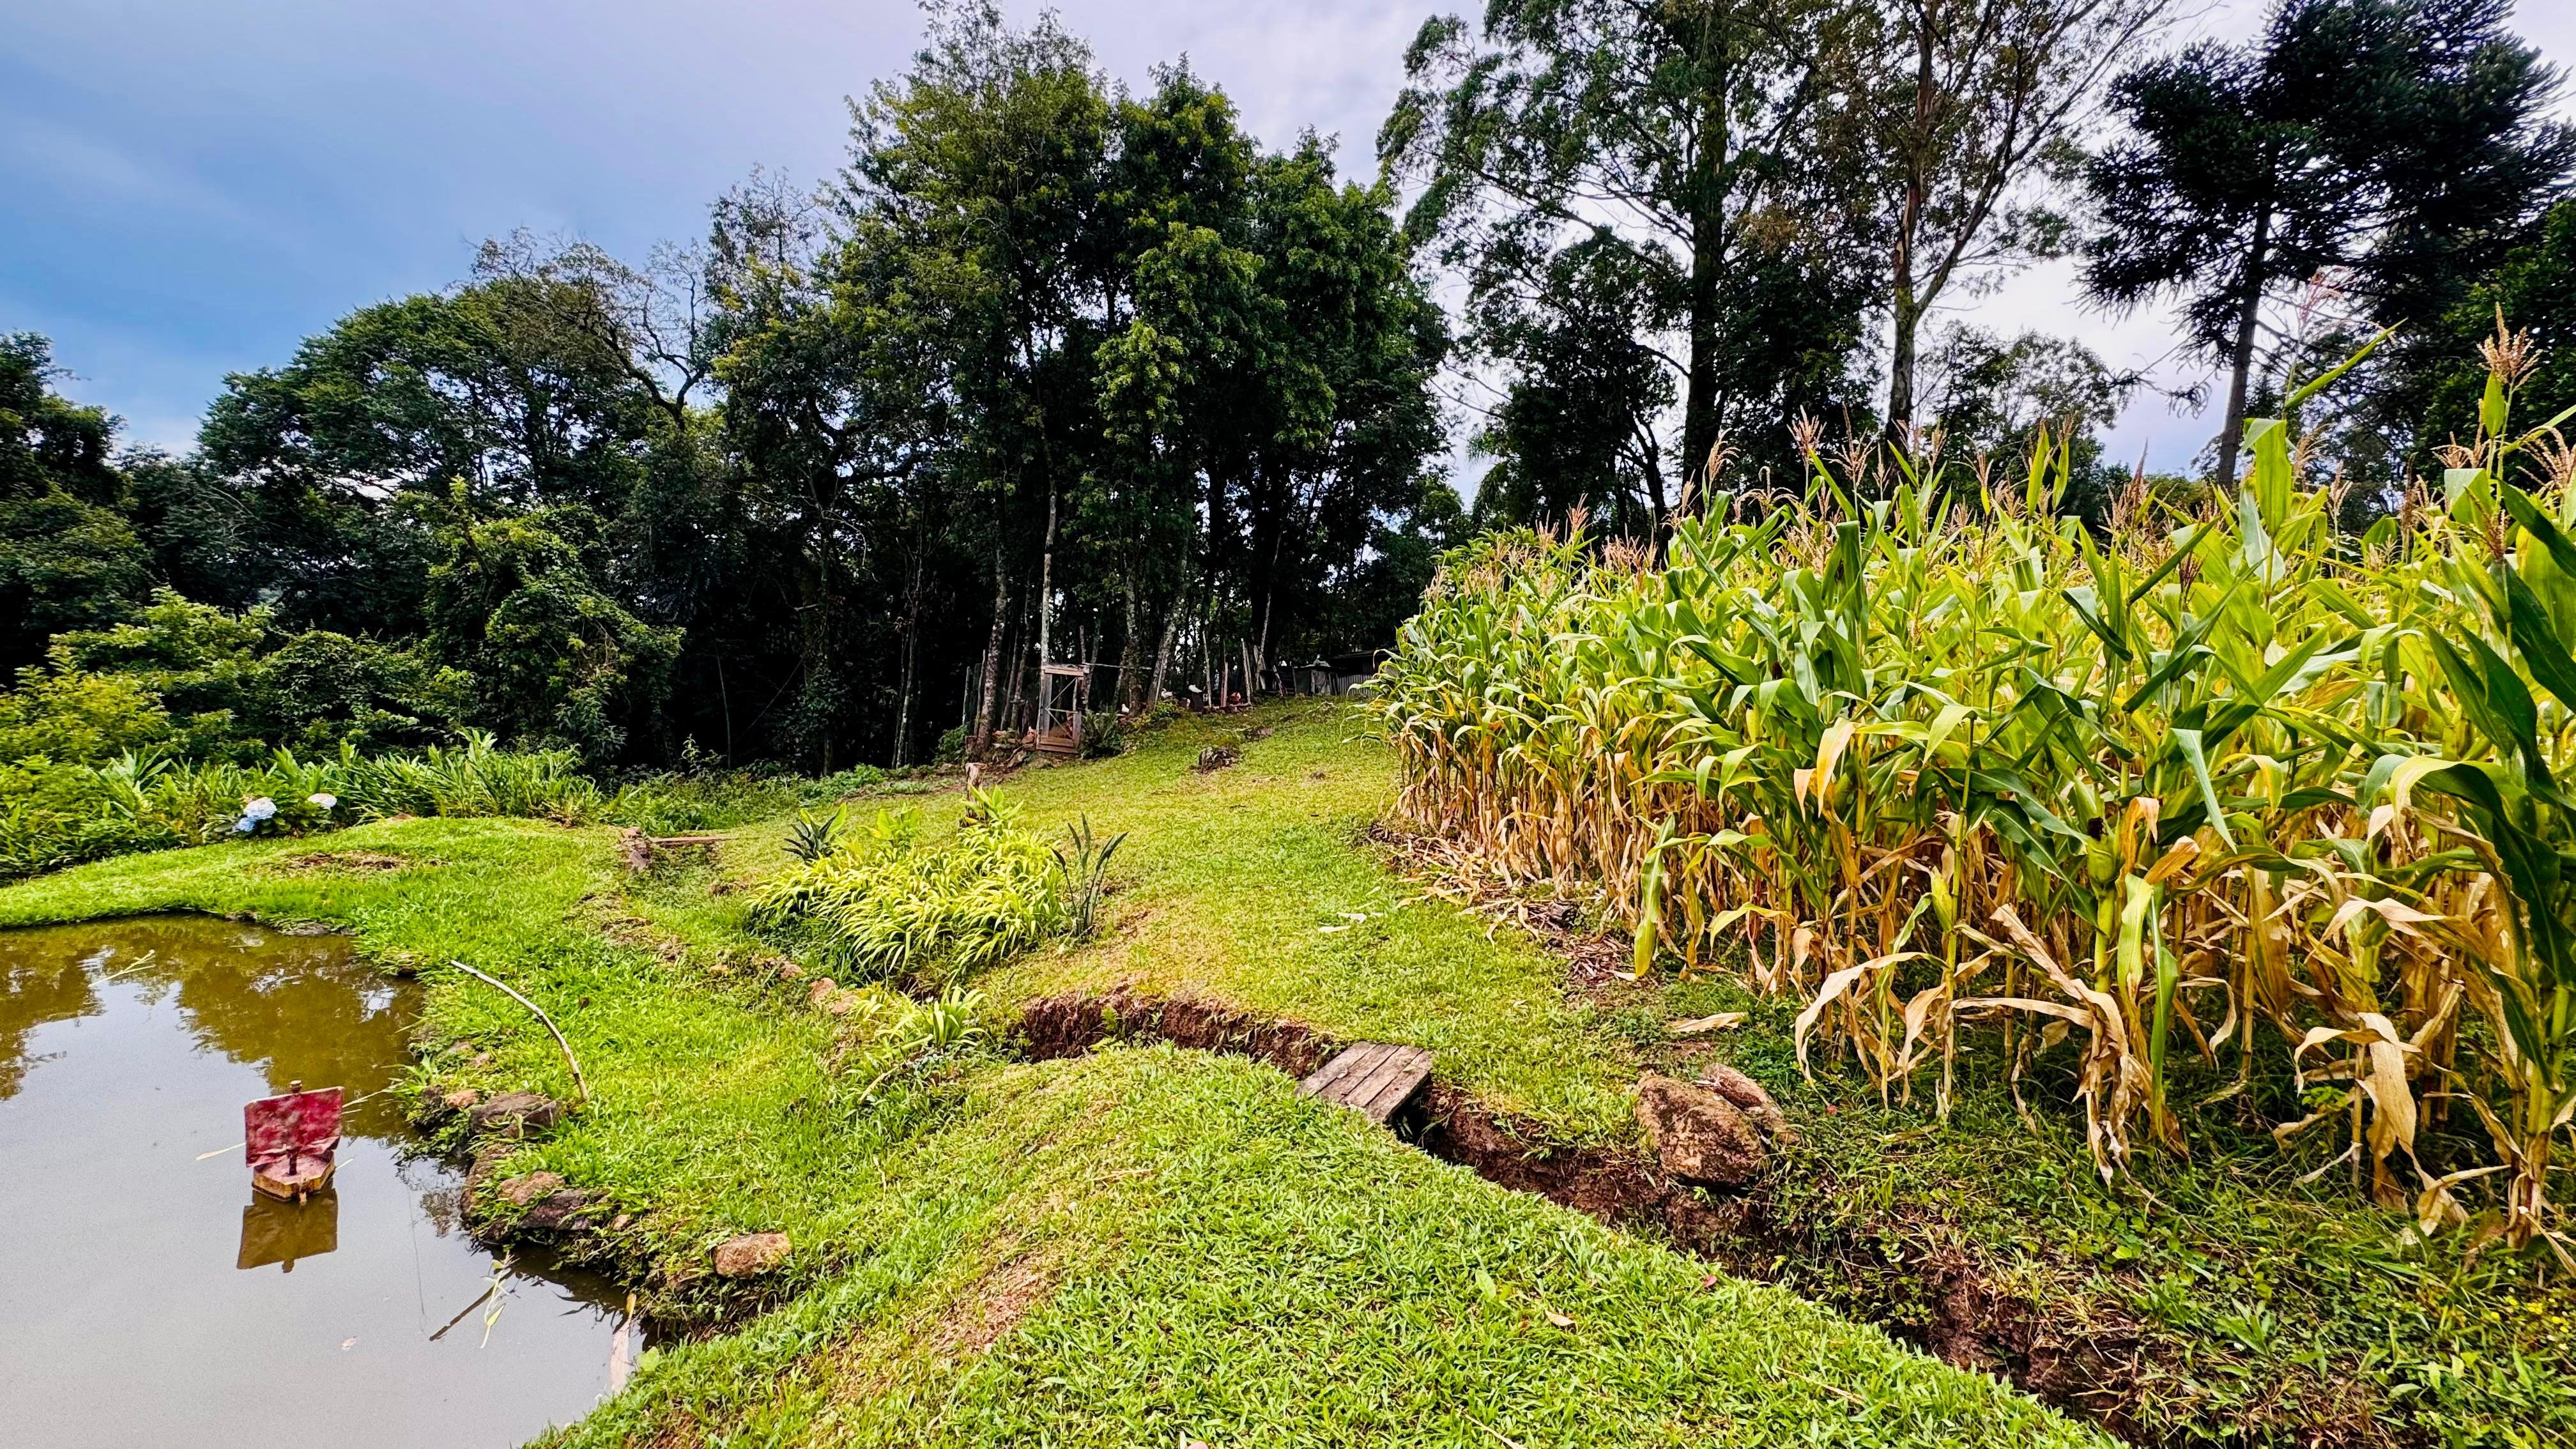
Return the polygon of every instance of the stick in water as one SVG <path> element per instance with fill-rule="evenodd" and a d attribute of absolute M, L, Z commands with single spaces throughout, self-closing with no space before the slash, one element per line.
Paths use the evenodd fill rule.
<path fill-rule="evenodd" d="M 451 957 L 451 965 L 503 992 L 535 1014 L 554 1037 L 571 1067 L 582 1104 L 586 1106 L 588 1101 L 586 1083 L 577 1060 L 568 1042 L 552 1018 L 532 1001 L 504 983 Z"/>

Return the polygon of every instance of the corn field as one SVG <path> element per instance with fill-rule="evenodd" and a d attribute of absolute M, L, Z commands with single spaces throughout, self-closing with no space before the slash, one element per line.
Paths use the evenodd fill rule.
<path fill-rule="evenodd" d="M 2273 1134 L 2339 1133 L 2382 1204 L 2568 1258 L 2550 1196 L 2576 1105 L 2576 803 L 2557 781 L 2576 767 L 2576 495 L 2556 423 L 2515 433 L 2509 419 L 2529 344 L 2500 328 L 2474 441 L 2449 449 L 2443 474 L 2359 539 L 2336 531 L 2337 485 L 2313 483 L 2289 419 L 2250 423 L 2251 466 L 2234 497 L 2155 498 L 2136 480 L 2102 536 L 2049 512 L 2072 468 L 2067 447 L 2042 442 L 2018 477 L 1864 445 L 1828 454 L 1805 424 L 1806 496 L 1677 519 L 1660 557 L 1632 542 L 1587 548 L 1574 528 L 1489 536 L 1454 552 L 1381 674 L 1371 707 L 1406 770 L 1399 811 L 1420 828 L 1452 836 L 1519 883 L 1597 890 L 1637 941 L 1637 968 L 1740 969 L 1758 989 L 1796 998 L 1798 1051 L 1855 1057 L 1884 1093 L 1926 1092 L 1948 1111 L 1963 1026 L 1998 1027 L 2015 1088 L 2042 1054 L 2064 1053 L 2106 1177 L 2146 1150 L 2189 1152 L 2188 1117 L 2244 1095 L 2257 1065 L 2291 1074 L 2301 1111 Z M 2456 1115 L 2493 1149 L 2467 1165 L 2417 1161 L 2418 1135 Z M 2171 1089 L 2187 1054 L 2221 1085 L 2186 1105 Z"/>

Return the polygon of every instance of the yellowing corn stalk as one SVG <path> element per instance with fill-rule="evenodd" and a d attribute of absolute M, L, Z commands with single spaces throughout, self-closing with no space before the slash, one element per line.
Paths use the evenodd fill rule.
<path fill-rule="evenodd" d="M 2037 1055 L 2072 1041 L 2096 1159 L 2109 1175 L 2145 1140 L 2184 1153 L 2190 1140 L 2167 1087 L 2184 1052 L 2245 1074 L 2259 1052 L 2280 1052 L 2315 1110 L 2278 1132 L 2346 1131 L 2380 1201 L 2413 1208 L 2428 1230 L 2468 1216 L 2455 1189 L 2478 1174 L 2510 1175 L 2492 1230 L 2518 1245 L 2556 1232 L 2547 1185 L 2576 1100 L 2576 813 L 2557 779 L 2576 763 L 2576 505 L 2564 473 L 2529 466 L 2555 431 L 2507 432 L 2514 377 L 2499 369 L 2477 436 L 2429 497 L 2357 540 L 2336 535 L 2325 494 L 2301 485 L 2285 420 L 2250 425 L 2251 469 L 2234 499 L 2126 503 L 2109 542 L 2046 510 L 2065 485 L 2067 450 L 2042 444 L 2015 496 L 1905 459 L 1874 481 L 1808 445 L 1808 497 L 1757 520 L 1679 519 L 1659 568 L 1591 553 L 1575 529 L 1494 535 L 1455 551 L 1381 676 L 1373 708 L 1407 768 L 1400 809 L 1421 827 L 1460 838 L 1520 881 L 1597 886 L 1635 931 L 1641 969 L 1665 949 L 1691 969 L 1738 948 L 1757 987 L 1800 996 L 1799 1043 L 1856 1055 L 1885 1093 L 1909 1092 L 1937 1063 L 1944 1111 L 1962 1022 L 2003 1021 L 2016 1083 Z M 2486 1126 L 2494 1161 L 2438 1176 L 2414 1158 L 2419 1126 L 2460 1100 Z"/>

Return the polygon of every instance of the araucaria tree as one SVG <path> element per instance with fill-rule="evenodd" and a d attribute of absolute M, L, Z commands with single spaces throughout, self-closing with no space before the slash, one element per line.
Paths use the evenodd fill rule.
<path fill-rule="evenodd" d="M 2180 301 L 2189 345 L 2227 373 L 2227 406 L 2216 444 L 2216 477 L 2232 479 L 2264 342 L 2291 340 L 2267 313 L 2295 289 L 2329 278 L 2358 316 L 2385 324 L 2433 324 L 2532 230 L 2576 160 L 2576 134 L 2541 117 L 2556 76 L 2504 28 L 2509 0 L 2279 0 L 2260 36 L 2240 47 L 2207 42 L 2133 68 L 2114 85 L 2112 106 L 2126 129 L 2085 171 L 2096 222 L 2085 244 L 2084 286 L 2096 300 L 2124 310 L 2161 297 Z"/>

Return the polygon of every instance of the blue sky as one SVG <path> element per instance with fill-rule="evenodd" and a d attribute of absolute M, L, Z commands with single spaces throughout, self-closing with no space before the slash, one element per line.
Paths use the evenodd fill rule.
<path fill-rule="evenodd" d="M 901 69 L 919 39 L 920 15 L 907 1 L 740 0 L 723 6 L 655 0 L 413 0 L 81 0 L 49 7 L 11 0 L 0 73 L 0 329 L 50 333 L 74 396 L 120 412 L 134 441 L 184 447 L 226 372 L 283 362 L 299 340 L 357 306 L 455 281 L 480 239 L 518 227 L 578 235 L 635 256 L 657 239 L 697 235 L 709 200 L 760 164 L 810 183 L 840 161 L 848 96 Z M 1475 5 L 1288 0 L 1273 5 L 1067 0 L 1058 9 L 1113 75 L 1141 84 L 1150 65 L 1183 54 L 1234 97 L 1255 132 L 1276 146 L 1307 125 L 1342 137 L 1345 169 L 1370 166 L 1374 131 L 1401 79 L 1401 49 L 1426 13 Z M 2031 325 L 2085 337 L 2117 366 L 2145 365 L 2167 350 L 2164 318 L 2103 319 L 2075 305 L 2063 267 L 2031 272 L 1976 305 L 1976 321 L 2008 331 Z M 2112 442 L 2120 456 L 2147 446 L 2159 464 L 2180 464 L 2206 429 L 2151 399 L 2135 405 Z M 2554 59 L 2576 62 L 2576 4 L 2524 0 L 2519 24 Z M 2259 10 L 2217 3 L 2182 23 L 2185 33 L 2240 34 Z M 1005 0 L 1018 19 L 1036 7 Z"/>

